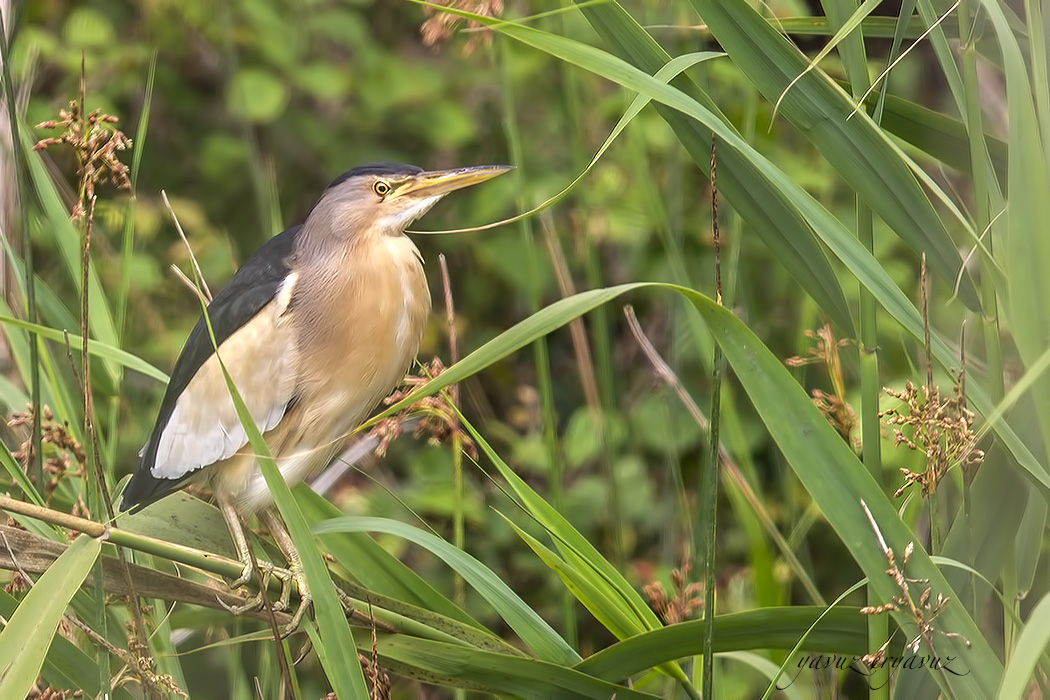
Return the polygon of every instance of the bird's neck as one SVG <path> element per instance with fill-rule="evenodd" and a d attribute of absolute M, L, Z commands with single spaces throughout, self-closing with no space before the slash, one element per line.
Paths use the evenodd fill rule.
<path fill-rule="evenodd" d="M 413 354 L 430 308 L 430 298 L 419 250 L 407 236 L 366 235 L 340 246 L 332 246 L 325 253 L 315 250 L 308 251 L 311 257 L 297 255 L 295 268 L 299 275 L 292 299 L 304 333 L 311 334 L 336 332 L 347 325 L 348 316 L 357 316 L 378 322 L 382 317 L 408 315 L 402 323 L 409 324 L 408 335 L 413 338 Z"/>
<path fill-rule="evenodd" d="M 431 301 L 418 251 L 406 236 L 363 239 L 352 254 L 327 260 L 323 266 L 300 268 L 292 303 L 300 347 L 311 353 L 299 390 L 316 397 L 318 406 L 339 406 L 333 417 L 324 412 L 314 415 L 309 408 L 303 420 L 318 423 L 318 431 L 340 435 L 352 427 L 394 386 L 400 382 L 418 350 L 429 315 Z M 348 366 L 356 369 L 350 375 L 345 371 Z"/>

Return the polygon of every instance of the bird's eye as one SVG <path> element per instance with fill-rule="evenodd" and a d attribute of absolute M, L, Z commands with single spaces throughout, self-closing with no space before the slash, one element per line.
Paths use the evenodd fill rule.
<path fill-rule="evenodd" d="M 373 186 L 373 190 L 375 194 L 381 197 L 385 197 L 388 193 L 389 194 L 392 188 L 387 182 L 381 181 L 376 181 Z"/>

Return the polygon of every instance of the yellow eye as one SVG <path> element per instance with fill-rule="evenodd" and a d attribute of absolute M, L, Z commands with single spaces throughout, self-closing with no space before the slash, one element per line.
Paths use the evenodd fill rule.
<path fill-rule="evenodd" d="M 380 180 L 374 183 L 373 188 L 374 193 L 380 197 L 384 197 L 391 192 L 392 188 L 388 183 Z"/>

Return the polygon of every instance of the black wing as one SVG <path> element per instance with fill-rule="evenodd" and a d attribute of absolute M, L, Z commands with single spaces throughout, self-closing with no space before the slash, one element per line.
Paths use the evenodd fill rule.
<path fill-rule="evenodd" d="M 273 237 L 242 265 L 233 277 L 207 307 L 217 346 L 221 344 L 250 320 L 274 298 L 289 273 L 296 240 L 302 226 L 296 226 Z M 200 368 L 214 353 L 214 348 L 203 313 L 190 333 L 173 369 L 151 436 L 142 450 L 138 466 L 124 493 L 121 510 L 140 509 L 177 490 L 189 475 L 170 479 L 154 477 L 151 472 L 156 460 L 160 437 L 171 416 L 179 397 Z"/>

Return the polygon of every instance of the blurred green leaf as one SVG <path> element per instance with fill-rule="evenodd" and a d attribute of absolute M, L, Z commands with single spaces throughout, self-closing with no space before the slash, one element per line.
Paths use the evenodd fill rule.
<path fill-rule="evenodd" d="M 82 48 L 103 47 L 114 44 L 115 34 L 113 26 L 105 14 L 91 7 L 79 7 L 70 13 L 65 22 L 63 29 L 63 38 L 68 44 L 70 48 Z"/>
<path fill-rule="evenodd" d="M 1033 608 L 1014 647 L 1014 651 L 1003 674 L 1002 683 L 996 696 L 997 700 L 1023 700 L 1030 697 L 1030 680 L 1043 654 L 1050 646 L 1050 595 L 1045 595 Z"/>
<path fill-rule="evenodd" d="M 296 69 L 295 77 L 300 87 L 309 94 L 317 98 L 327 100 L 336 99 L 346 94 L 350 84 L 350 76 L 346 70 L 327 62 L 314 62 Z"/>
<path fill-rule="evenodd" d="M 673 455 L 682 453 L 695 447 L 701 439 L 700 427 L 684 411 L 665 411 L 667 399 L 659 394 L 649 394 L 642 397 L 631 409 L 630 416 L 632 436 L 647 448 L 663 454 Z"/>
<path fill-rule="evenodd" d="M 264 123 L 274 121 L 283 113 L 289 98 L 287 90 L 283 82 L 271 73 L 260 69 L 246 68 L 239 71 L 232 79 L 228 89 L 227 104 L 231 113 L 254 123 Z"/>
<path fill-rule="evenodd" d="M 594 410 L 584 407 L 574 412 L 570 418 L 562 438 L 566 461 L 570 467 L 578 467 L 598 457 L 602 450 L 604 440 L 611 451 L 617 450 L 622 443 L 624 433 L 622 420 L 618 420 L 613 416 L 598 416 Z"/>

